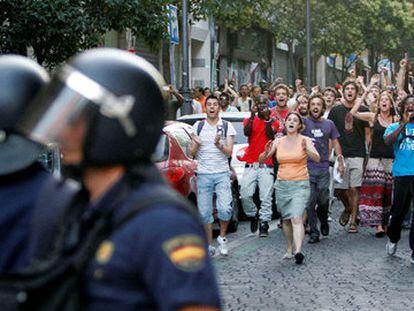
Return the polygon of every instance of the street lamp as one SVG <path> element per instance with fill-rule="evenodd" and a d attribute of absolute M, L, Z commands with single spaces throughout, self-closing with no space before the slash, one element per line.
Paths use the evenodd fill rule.
<path fill-rule="evenodd" d="M 311 65 L 312 67 L 311 60 L 311 34 L 310 13 L 310 0 L 306 0 L 306 55 L 307 75 L 307 87 L 309 92 L 311 91 L 312 83 L 312 76 Z"/>
<path fill-rule="evenodd" d="M 188 0 L 183 0 L 182 3 L 182 46 L 183 68 L 182 76 L 183 84 L 183 91 L 184 101 L 183 105 L 181 109 L 182 115 L 192 114 L 192 110 L 190 94 L 189 85 L 189 55 L 188 51 L 189 47 L 188 40 Z"/>

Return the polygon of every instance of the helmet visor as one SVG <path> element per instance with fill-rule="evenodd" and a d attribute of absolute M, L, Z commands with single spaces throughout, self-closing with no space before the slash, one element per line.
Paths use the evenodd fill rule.
<path fill-rule="evenodd" d="M 109 118 L 114 118 L 119 119 L 127 134 L 132 136 L 135 135 L 135 127 L 129 118 L 129 114 L 136 100 L 127 95 L 122 97 L 118 97 L 110 92 L 94 81 L 69 66 L 64 66 L 50 84 L 36 99 L 27 109 L 23 117 L 18 123 L 17 128 L 28 137 L 35 141 L 45 144 L 45 143 L 56 142 L 61 133 L 69 126 L 77 121 L 88 110 L 95 106 L 99 108 L 99 112 Z"/>

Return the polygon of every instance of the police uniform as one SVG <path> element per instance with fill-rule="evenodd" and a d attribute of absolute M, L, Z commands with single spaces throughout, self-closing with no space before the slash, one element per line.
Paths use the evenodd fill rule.
<path fill-rule="evenodd" d="M 85 310 L 114 310 L 118 311 L 139 310 L 174 310 L 186 305 L 204 305 L 220 307 L 220 298 L 215 278 L 213 266 L 207 253 L 207 244 L 203 227 L 191 214 L 179 207 L 160 205 L 148 208 L 136 215 L 125 223 L 100 244 L 84 275 L 85 305 Z M 103 213 L 118 198 L 126 183 L 124 177 L 116 184 L 97 202 L 86 207 L 82 217 L 82 222 L 86 223 L 96 213 Z M 148 182 L 142 184 L 130 194 L 115 211 L 112 217 L 114 223 L 128 212 L 133 198 L 149 191 L 155 186 L 156 182 Z M 54 208 L 50 207 L 45 212 L 54 214 Z"/>
<path fill-rule="evenodd" d="M 16 271 L 26 267 L 28 264 L 27 244 L 29 236 L 30 221 L 34 204 L 41 188 L 46 179 L 50 176 L 38 162 L 25 169 L 11 174 L 0 176 L 0 194 L 1 202 L 0 225 L 0 271 Z"/>
<path fill-rule="evenodd" d="M 27 241 L 30 234 L 30 220 L 37 197 L 44 182 L 50 176 L 37 160 L 42 150 L 40 145 L 17 133 L 15 127 L 17 122 L 32 99 L 49 80 L 47 72 L 34 61 L 19 55 L 1 55 L 0 60 L 0 197 L 0 272 L 10 272 L 20 270 L 27 267 L 29 261 L 28 256 Z"/>

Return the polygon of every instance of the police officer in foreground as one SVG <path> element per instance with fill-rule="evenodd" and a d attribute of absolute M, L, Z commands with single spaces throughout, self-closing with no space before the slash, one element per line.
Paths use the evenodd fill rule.
<path fill-rule="evenodd" d="M 123 51 L 111 49 L 96 49 L 80 54 L 60 70 L 43 94 L 30 108 L 20 125 L 33 138 L 44 143 L 56 140 L 60 145 L 63 155 L 63 164 L 78 168 L 84 190 L 83 200 L 75 200 L 70 209 L 81 208 L 80 222 L 83 227 L 82 238 L 88 234 L 90 219 L 98 214 L 110 219 L 113 231 L 99 244 L 83 272 L 83 304 L 86 310 L 216 310 L 220 308 L 220 300 L 213 270 L 207 251 L 207 243 L 202 225 L 191 213 L 175 204 L 156 203 L 168 186 L 161 181 L 157 170 L 150 161 L 163 127 L 164 103 L 163 88 L 164 82 L 160 74 L 144 59 Z M 151 192 L 153 200 L 146 209 L 127 217 L 134 205 L 151 197 Z M 47 213 L 54 213 L 57 207 L 50 207 Z M 50 193 L 51 198 L 59 194 Z"/>
<path fill-rule="evenodd" d="M 41 145 L 33 142 L 16 132 L 15 127 L 17 121 L 21 116 L 25 108 L 37 93 L 41 87 L 49 81 L 48 73 L 35 62 L 25 57 L 16 55 L 2 55 L 0 59 L 0 271 L 19 271 L 28 266 L 27 240 L 29 236 L 31 215 L 40 189 L 50 176 L 38 161 L 42 149 Z"/>

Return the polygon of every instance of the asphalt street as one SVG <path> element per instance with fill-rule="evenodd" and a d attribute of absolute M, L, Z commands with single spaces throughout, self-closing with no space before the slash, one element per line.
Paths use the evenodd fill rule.
<path fill-rule="evenodd" d="M 228 234 L 229 244 L 229 253 L 227 257 L 215 256 L 213 260 L 215 265 L 223 300 L 225 310 L 414 310 L 414 265 L 410 264 L 410 251 L 408 243 L 409 230 L 404 230 L 402 239 L 399 243 L 396 257 L 389 257 L 385 251 L 386 238 L 375 238 L 374 228 L 360 228 L 359 233 L 350 234 L 336 222 L 343 206 L 336 202 L 333 207 L 333 218 L 329 237 L 321 237 L 321 242 L 316 244 L 308 244 L 306 235 L 303 252 L 306 257 L 303 265 L 296 265 L 293 260 L 282 260 L 286 246 L 282 230 L 277 228 L 277 220 L 271 222 L 269 238 L 260 238 L 250 233 L 248 221 L 240 223 L 238 233 Z"/>

